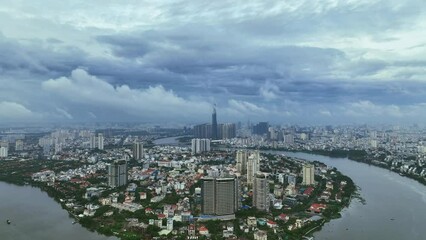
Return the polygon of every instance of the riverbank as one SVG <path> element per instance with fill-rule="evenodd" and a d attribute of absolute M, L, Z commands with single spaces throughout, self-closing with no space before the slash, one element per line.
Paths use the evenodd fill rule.
<path fill-rule="evenodd" d="M 273 151 L 275 153 L 280 153 L 286 156 L 298 158 L 313 161 L 319 161 L 331 166 L 336 167 L 340 171 L 351 178 L 361 190 L 359 191 L 360 195 L 364 201 L 352 201 L 349 207 L 341 211 L 342 217 L 331 221 L 325 224 L 320 231 L 314 233 L 315 239 L 344 239 L 348 240 L 367 239 L 410 239 L 423 240 L 426 231 L 422 223 L 426 220 L 426 216 L 420 210 L 426 203 L 426 187 L 423 185 L 411 179 L 402 177 L 398 174 L 386 169 L 350 160 L 346 158 L 335 158 L 298 152 L 296 153 L 291 152 Z"/>
<path fill-rule="evenodd" d="M 313 150 L 299 149 L 277 148 L 267 147 L 260 147 L 259 150 L 268 151 L 283 151 L 296 153 L 299 152 L 318 155 L 325 156 L 333 158 L 346 158 L 350 160 L 382 168 L 400 174 L 400 175 L 416 181 L 426 186 L 426 178 L 409 172 L 401 172 L 398 168 L 394 166 L 389 162 L 385 162 L 386 156 L 385 154 L 372 154 L 364 150 L 347 150 L 337 149 L 329 150 L 315 149 Z"/>
<path fill-rule="evenodd" d="M 0 182 L 0 213 L 0 227 L 1 239 L 25 240 L 29 239 L 36 240 L 56 240 L 60 235 L 60 239 L 65 240 L 83 239 L 88 240 L 112 240 L 116 238 L 110 238 L 90 231 L 78 224 L 72 224 L 73 220 L 60 206 L 55 200 L 37 187 L 33 187 L 28 185 L 21 186 L 4 182 Z M 10 219 L 11 224 L 6 224 L 6 219 Z"/>
<path fill-rule="evenodd" d="M 404 173 L 392 167 L 390 164 L 383 161 L 384 157 L 383 156 L 377 157 L 369 154 L 365 151 L 361 150 L 313 150 L 309 151 L 308 149 L 303 151 L 297 151 L 299 152 L 303 152 L 311 154 L 315 154 L 335 158 L 347 158 L 350 160 L 358 162 L 376 166 L 399 174 L 402 176 L 415 180 L 420 183 L 426 186 L 426 178 L 409 173 Z"/>

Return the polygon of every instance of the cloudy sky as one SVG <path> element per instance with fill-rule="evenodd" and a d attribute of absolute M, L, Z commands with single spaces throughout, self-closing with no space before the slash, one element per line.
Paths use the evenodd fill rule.
<path fill-rule="evenodd" d="M 422 122 L 426 117 L 426 0 L 348 0 L 224 1 L 196 1 L 86 0 L 59 1 L 55 0 L 13 1 L 0 0 L 0 122 L 99 121 L 124 121 L 193 123 L 209 121 L 212 104 L 217 104 L 219 122 L 230 121 L 264 120 L 276 123 L 322 124 L 327 123 L 401 123 Z"/>

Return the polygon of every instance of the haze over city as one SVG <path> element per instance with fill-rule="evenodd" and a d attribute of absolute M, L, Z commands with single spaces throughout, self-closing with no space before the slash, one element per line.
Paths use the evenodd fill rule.
<path fill-rule="evenodd" d="M 398 1 L 296 1 L 176 1 L 172 4 L 167 1 L 115 1 L 24 1 L 2 2 L 0 9 L 0 122 L 82 122 L 124 121 L 196 123 L 209 121 L 212 105 L 216 104 L 221 121 L 247 120 L 309 124 L 326 123 L 415 123 L 426 117 L 425 80 L 426 27 L 425 2 L 420 0 Z"/>

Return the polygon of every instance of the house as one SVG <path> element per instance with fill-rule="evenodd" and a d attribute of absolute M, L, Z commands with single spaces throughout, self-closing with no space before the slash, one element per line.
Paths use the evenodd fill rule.
<path fill-rule="evenodd" d="M 267 240 L 267 233 L 266 231 L 258 230 L 260 231 L 256 231 L 254 234 L 254 240 Z"/>
<path fill-rule="evenodd" d="M 323 210 L 326 209 L 326 204 L 317 203 L 313 203 L 308 210 L 312 212 L 319 213 Z"/>
<path fill-rule="evenodd" d="M 267 226 L 270 228 L 274 228 L 277 227 L 277 223 L 271 220 L 268 220 L 267 222 Z"/>
<path fill-rule="evenodd" d="M 209 232 L 207 228 L 203 225 L 201 225 L 198 229 L 198 231 L 200 235 L 204 235 L 204 236 L 209 234 Z"/>
<path fill-rule="evenodd" d="M 188 235 L 190 236 L 194 236 L 195 234 L 195 225 L 194 224 L 190 224 L 188 227 Z"/>
<path fill-rule="evenodd" d="M 289 216 L 283 213 L 279 215 L 274 219 L 276 220 L 285 221 L 285 222 L 289 220 Z"/>
<path fill-rule="evenodd" d="M 94 188 L 96 187 L 86 188 L 86 193 L 84 194 L 84 198 L 87 199 L 89 199 L 93 197 L 99 197 L 101 195 L 102 191 L 102 189 Z"/>
<path fill-rule="evenodd" d="M 266 219 L 260 218 L 258 220 L 257 218 L 257 223 L 262 226 L 266 225 L 267 223 Z"/>
<path fill-rule="evenodd" d="M 154 213 L 152 209 L 150 208 L 146 208 L 145 211 L 146 214 L 153 214 Z"/>
<path fill-rule="evenodd" d="M 254 217 L 248 217 L 247 220 L 247 224 L 249 227 L 253 227 L 257 226 L 256 218 Z"/>
<path fill-rule="evenodd" d="M 303 195 L 308 196 L 310 196 L 314 190 L 314 188 L 313 187 L 309 187 L 305 189 L 303 193 Z"/>

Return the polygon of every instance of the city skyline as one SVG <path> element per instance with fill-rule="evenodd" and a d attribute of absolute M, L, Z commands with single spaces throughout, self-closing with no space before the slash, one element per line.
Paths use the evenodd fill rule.
<path fill-rule="evenodd" d="M 114 4 L 101 1 L 60 3 L 56 1 L 30 2 L 6 2 L 0 8 L 0 50 L 2 54 L 0 65 L 0 123 L 33 122 L 97 122 L 120 121 L 128 122 L 189 123 L 208 122 L 212 104 L 217 104 L 218 122 L 232 122 L 245 120 L 295 124 L 387 123 L 395 124 L 418 123 L 426 116 L 425 81 L 425 17 L 426 3 L 420 0 L 398 1 L 288 1 L 284 2 L 244 1 L 197 2 L 179 1 L 172 4 L 160 0 L 154 3 L 123 1 Z"/>

